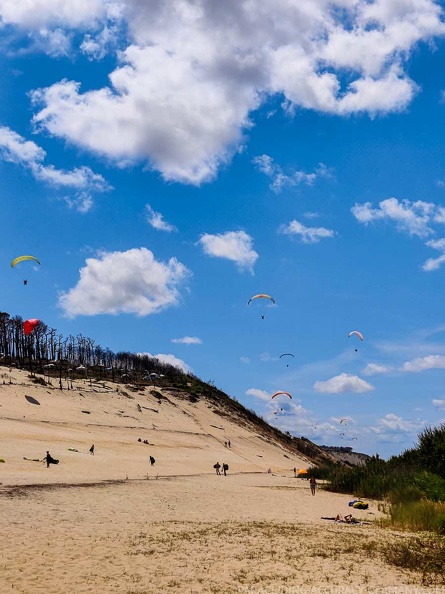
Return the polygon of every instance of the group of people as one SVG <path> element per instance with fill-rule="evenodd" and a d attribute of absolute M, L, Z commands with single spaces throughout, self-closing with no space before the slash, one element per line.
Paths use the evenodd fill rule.
<path fill-rule="evenodd" d="M 55 465 L 59 464 L 59 460 L 53 458 L 50 453 L 51 452 L 47 451 L 45 456 L 43 459 L 47 466 L 47 469 L 50 465 L 51 464 L 55 464 Z M 94 444 L 90 447 L 89 451 L 90 455 L 94 455 L 95 452 L 95 448 Z M 149 460 L 150 460 L 150 464 L 152 467 L 155 463 L 155 459 L 154 457 L 150 455 Z M 228 470 L 228 467 L 226 464 L 227 468 Z"/>
<path fill-rule="evenodd" d="M 218 461 L 214 466 L 217 475 L 221 475 L 221 469 L 220 471 L 221 467 L 224 475 L 225 477 L 229 468 L 228 464 L 224 463 L 221 466 Z"/>

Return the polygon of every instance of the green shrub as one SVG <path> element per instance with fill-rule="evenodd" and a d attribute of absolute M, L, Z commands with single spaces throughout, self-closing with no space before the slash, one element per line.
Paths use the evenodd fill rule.
<path fill-rule="evenodd" d="M 441 534 L 444 526 L 445 510 L 445 504 L 424 499 L 418 501 L 407 501 L 398 503 L 391 505 L 389 512 L 389 518 L 382 521 L 382 525 L 389 525 L 394 528 L 416 532 L 424 531 L 435 532 Z"/>
<path fill-rule="evenodd" d="M 437 475 L 427 471 L 417 472 L 414 478 L 413 482 L 427 497 L 433 501 L 445 502 L 445 479 Z"/>

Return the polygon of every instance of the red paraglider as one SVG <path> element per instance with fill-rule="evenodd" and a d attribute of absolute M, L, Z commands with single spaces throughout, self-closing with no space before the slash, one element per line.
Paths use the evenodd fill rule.
<path fill-rule="evenodd" d="M 23 327 L 24 333 L 25 335 L 29 335 L 36 327 L 39 323 L 39 319 L 29 319 L 24 322 Z"/>

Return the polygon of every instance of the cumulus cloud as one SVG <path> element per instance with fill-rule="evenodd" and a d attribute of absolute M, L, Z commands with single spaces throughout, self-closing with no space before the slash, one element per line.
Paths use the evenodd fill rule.
<path fill-rule="evenodd" d="M 210 234 L 203 234 L 198 242 L 203 249 L 204 253 L 210 256 L 222 258 L 230 260 L 236 263 L 237 267 L 241 270 L 246 270 L 253 271 L 253 267 L 258 257 L 258 253 L 253 248 L 253 241 L 251 237 L 243 231 L 236 231 L 234 232 L 228 232 L 214 235 Z"/>
<path fill-rule="evenodd" d="M 272 395 L 263 390 L 255 388 L 251 388 L 251 389 L 246 390 L 246 395 L 252 396 L 255 398 L 268 402 L 270 402 L 271 396 Z"/>
<path fill-rule="evenodd" d="M 29 0 L 21 2 L 14 0 L 0 0 L 0 18 L 3 23 L 11 25 L 18 25 L 21 27 L 33 30 L 52 25 L 64 26 L 71 28 L 82 27 L 103 16 L 106 3 L 102 0 L 77 0 L 74 2 L 66 2 L 66 0 Z"/>
<path fill-rule="evenodd" d="M 416 358 L 411 361 L 405 362 L 402 368 L 403 371 L 412 372 L 419 372 L 431 369 L 445 369 L 445 356 L 439 355 L 430 355 L 428 356 Z"/>
<path fill-rule="evenodd" d="M 153 356 L 162 363 L 168 364 L 178 368 L 185 373 L 190 373 L 192 370 L 188 364 L 187 364 L 181 359 L 172 354 L 162 354 L 160 353 Z"/>
<path fill-rule="evenodd" d="M 445 399 L 433 399 L 432 401 L 432 405 L 437 408 L 441 410 L 445 410 Z"/>
<path fill-rule="evenodd" d="M 57 169 L 52 165 L 44 165 L 43 162 L 46 157 L 46 152 L 32 141 L 28 141 L 12 130 L 6 127 L 0 127 L 0 157 L 4 160 L 24 167 L 29 170 L 36 180 L 41 181 L 59 189 L 71 189 L 75 191 L 75 196 L 64 196 L 63 198 L 71 208 L 75 208 L 80 212 L 87 212 L 93 205 L 92 193 L 108 191 L 112 188 L 101 175 L 95 173 L 88 167 L 82 166 L 69 171 Z"/>
<path fill-rule="evenodd" d="M 255 157 L 252 161 L 259 171 L 268 176 L 271 180 L 270 188 L 277 193 L 286 187 L 293 187 L 303 184 L 308 185 L 312 185 L 317 178 L 328 175 L 328 171 L 325 165 L 320 164 L 314 172 L 308 173 L 298 170 L 292 170 L 286 173 L 283 170 L 278 164 L 276 164 L 270 156 L 265 154 Z"/>
<path fill-rule="evenodd" d="M 127 35 L 126 49 L 118 54 L 120 64 L 109 76 L 109 86 L 82 92 L 79 81 L 61 81 L 35 92 L 36 125 L 77 145 L 120 162 L 141 161 L 161 172 L 165 179 L 197 184 L 213 178 L 221 165 L 229 160 L 243 141 L 245 131 L 252 127 L 251 114 L 270 96 L 284 95 L 283 107 L 290 113 L 302 108 L 343 116 L 360 112 L 375 114 L 403 110 L 418 90 L 415 82 L 410 79 L 405 66 L 419 42 L 429 42 L 445 33 L 441 6 L 433 0 L 402 0 L 396 1 L 338 0 L 272 1 L 229 0 L 223 3 L 176 0 L 169 2 L 134 0 L 78 0 L 74 3 L 58 0 L 36 0 L 24 2 L 0 0 L 0 20 L 29 32 L 44 27 L 88 31 L 80 50 L 101 58 L 111 43 L 89 31 L 102 30 L 110 22 L 112 11 L 119 14 L 119 29 L 107 36 Z M 303 176 L 299 181 L 286 173 L 276 184 L 308 183 L 310 174 L 300 172 Z"/>
<path fill-rule="evenodd" d="M 393 413 L 389 413 L 377 421 L 377 426 L 369 428 L 375 433 L 385 433 L 389 432 L 400 433 L 415 433 L 424 427 L 426 421 L 412 421 L 406 420 L 399 416 Z"/>
<path fill-rule="evenodd" d="M 398 201 L 395 197 L 380 201 L 378 207 L 374 208 L 370 202 L 354 205 L 351 210 L 353 215 L 360 223 L 367 224 L 377 221 L 388 221 L 394 223 L 399 231 L 405 232 L 412 236 L 424 238 L 437 232 L 433 226 L 445 224 L 445 209 L 433 203 L 421 201 L 411 202 L 407 200 Z M 445 238 L 427 241 L 425 245 L 442 253 L 436 258 L 428 258 L 421 268 L 426 272 L 437 270 L 445 261 Z"/>
<path fill-rule="evenodd" d="M 426 243 L 427 246 L 437 250 L 442 254 L 436 258 L 430 258 L 426 260 L 422 267 L 423 270 L 428 272 L 433 271 L 439 269 L 442 264 L 445 263 L 445 238 L 442 238 L 438 240 L 431 240 Z"/>
<path fill-rule="evenodd" d="M 181 359 L 172 354 L 164 354 L 160 353 L 156 354 L 152 354 L 148 352 L 139 353 L 140 356 L 147 356 L 151 358 L 155 358 L 162 363 L 171 365 L 178 368 L 185 373 L 190 373 L 193 371 L 188 364 L 187 364 Z"/>
<path fill-rule="evenodd" d="M 189 345 L 202 344 L 202 340 L 200 338 L 196 337 L 184 336 L 186 337 L 172 339 L 171 342 L 177 344 L 182 344 Z"/>
<path fill-rule="evenodd" d="M 189 275 L 189 270 L 174 257 L 167 262 L 157 261 L 151 251 L 145 248 L 136 248 L 123 252 L 103 252 L 96 258 L 87 258 L 85 267 L 80 270 L 80 279 L 75 287 L 59 296 L 59 305 L 68 317 L 83 315 L 130 313 L 142 316 L 158 313 L 166 308 L 177 305 L 180 299 L 179 287 Z"/>
<path fill-rule="evenodd" d="M 433 231 L 429 225 L 434 220 L 434 216 L 438 211 L 436 204 L 420 201 L 412 202 L 408 200 L 399 201 L 395 198 L 390 198 L 380 202 L 377 208 L 373 208 L 370 202 L 354 205 L 351 210 L 356 219 L 365 225 L 372 222 L 383 220 L 394 222 L 399 230 L 408 232 L 411 235 L 422 237 L 430 235 Z"/>
<path fill-rule="evenodd" d="M 245 356 L 241 356 L 240 359 L 241 363 L 244 364 L 249 364 L 250 362 L 250 358 Z"/>
<path fill-rule="evenodd" d="M 334 237 L 335 233 L 334 231 L 323 227 L 307 227 L 298 221 L 294 220 L 287 225 L 283 225 L 279 228 L 281 233 L 294 236 L 300 236 L 302 243 L 317 243 L 322 239 Z"/>
<path fill-rule="evenodd" d="M 146 204 L 145 208 L 146 212 L 146 219 L 149 224 L 155 229 L 167 232 L 171 232 L 176 231 L 175 227 L 165 221 L 162 214 L 153 210 L 149 204 Z"/>
<path fill-rule="evenodd" d="M 318 392 L 333 394 L 336 394 L 344 392 L 348 392 L 361 393 L 371 391 L 375 388 L 372 385 L 355 375 L 351 375 L 344 373 L 325 381 L 316 381 L 313 387 Z"/>
<path fill-rule="evenodd" d="M 370 376 L 370 375 L 383 374 L 387 373 L 391 371 L 391 367 L 384 365 L 372 363 L 368 363 L 364 369 L 362 371 L 363 375 Z"/>

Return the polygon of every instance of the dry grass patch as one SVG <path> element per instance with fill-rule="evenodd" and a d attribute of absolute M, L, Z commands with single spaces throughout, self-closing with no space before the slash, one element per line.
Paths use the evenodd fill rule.
<path fill-rule="evenodd" d="M 155 574 L 160 591 L 171 588 L 174 592 L 177 583 L 184 584 L 189 578 L 195 583 L 191 591 L 229 594 L 239 592 L 241 587 L 261 588 L 298 585 L 325 585 L 340 586 L 345 583 L 355 583 L 362 588 L 370 582 L 384 585 L 386 572 L 393 572 L 385 563 L 382 546 L 383 531 L 373 528 L 335 525 L 318 530 L 316 526 L 286 523 L 225 521 L 220 523 L 162 522 L 151 524 L 146 531 L 142 531 L 128 540 L 126 549 L 129 556 L 144 558 Z M 414 574 L 404 572 L 404 583 L 416 581 Z M 311 567 L 311 572 L 301 573 L 302 566 Z M 167 562 L 173 558 L 175 563 Z"/>

